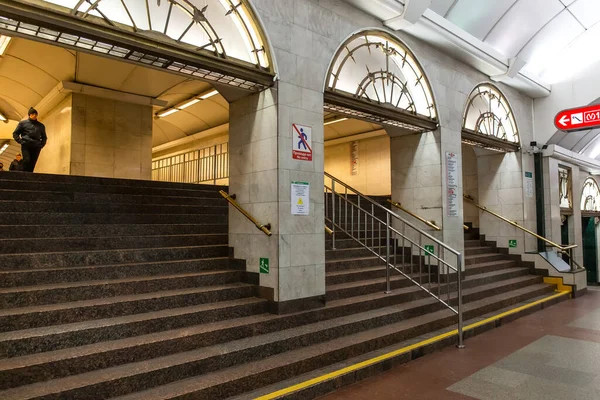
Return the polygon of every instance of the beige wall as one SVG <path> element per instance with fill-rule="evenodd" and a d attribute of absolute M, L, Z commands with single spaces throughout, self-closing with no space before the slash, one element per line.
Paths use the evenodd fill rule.
<path fill-rule="evenodd" d="M 151 179 L 152 145 L 152 107 L 122 102 L 79 94 L 73 94 L 73 118 L 71 174 L 77 175 L 139 179 Z"/>
<path fill-rule="evenodd" d="M 463 167 L 462 171 L 463 177 L 463 190 L 464 194 L 472 196 L 475 200 L 479 199 L 478 187 L 477 156 L 472 146 L 463 144 L 462 149 Z M 464 202 L 464 223 L 473 223 L 473 227 L 479 227 L 479 211 L 475 206 L 468 202 Z"/>
<path fill-rule="evenodd" d="M 71 150 L 71 136 L 72 102 L 72 98 L 70 95 L 45 115 L 40 115 L 40 121 L 45 125 L 48 138 L 46 146 L 42 149 L 35 171 L 40 173 L 63 174 L 70 174 Z"/>
<path fill-rule="evenodd" d="M 327 172 L 361 192 L 368 195 L 391 195 L 390 140 L 388 136 L 369 139 L 358 141 L 358 175 L 352 175 L 351 160 L 351 148 L 352 142 L 349 142 L 325 147 L 325 171 Z"/>

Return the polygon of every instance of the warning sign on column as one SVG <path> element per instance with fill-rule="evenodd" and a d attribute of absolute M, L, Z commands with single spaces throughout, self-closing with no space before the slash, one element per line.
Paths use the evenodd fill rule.
<path fill-rule="evenodd" d="M 310 207 L 310 184 L 306 182 L 291 182 L 291 211 L 292 215 L 309 215 Z"/>
<path fill-rule="evenodd" d="M 313 154 L 311 146 L 312 129 L 311 127 L 298 124 L 292 124 L 292 145 L 293 147 L 292 151 L 293 159 L 307 161 L 312 161 Z"/>

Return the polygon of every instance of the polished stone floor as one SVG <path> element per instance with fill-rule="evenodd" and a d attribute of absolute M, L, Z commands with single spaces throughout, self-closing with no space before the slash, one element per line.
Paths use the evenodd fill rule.
<path fill-rule="evenodd" d="M 600 288 L 591 288 L 586 295 L 578 299 L 566 301 L 468 340 L 464 350 L 449 348 L 394 369 L 386 373 L 341 390 L 321 400 L 365 400 L 390 399 L 465 400 L 469 399 L 492 400 L 560 400 L 564 399 L 591 400 L 600 399 Z"/>

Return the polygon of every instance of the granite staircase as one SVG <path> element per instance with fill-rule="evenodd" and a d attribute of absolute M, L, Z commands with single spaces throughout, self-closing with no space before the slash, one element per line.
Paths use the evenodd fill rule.
<path fill-rule="evenodd" d="M 338 233 L 334 251 L 330 237 L 326 241 L 326 307 L 284 315 L 269 315 L 267 302 L 256 297 L 256 287 L 247 282 L 244 262 L 231 258 L 227 240 L 227 203 L 218 196 L 218 187 L 139 181 L 30 174 L 3 173 L 0 178 L 0 399 L 201 399 L 252 398 L 328 368 L 332 368 L 424 334 L 455 326 L 455 315 L 404 278 L 393 275 L 392 294 L 385 294 L 385 269 L 381 261 L 348 237 Z M 546 284 L 527 267 L 498 251 L 495 247 L 470 233 L 466 243 L 465 314 L 469 319 L 553 292 L 554 287 Z M 416 258 L 407 253 L 404 260 L 409 264 Z M 373 228 L 364 235 L 376 236 Z"/>

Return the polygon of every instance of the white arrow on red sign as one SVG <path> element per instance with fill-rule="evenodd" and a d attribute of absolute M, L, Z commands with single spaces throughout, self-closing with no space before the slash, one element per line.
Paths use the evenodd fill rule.
<path fill-rule="evenodd" d="M 557 129 L 565 131 L 574 131 L 591 129 L 596 127 L 600 127 L 600 105 L 590 106 L 564 110 L 557 114 L 554 121 Z"/>

